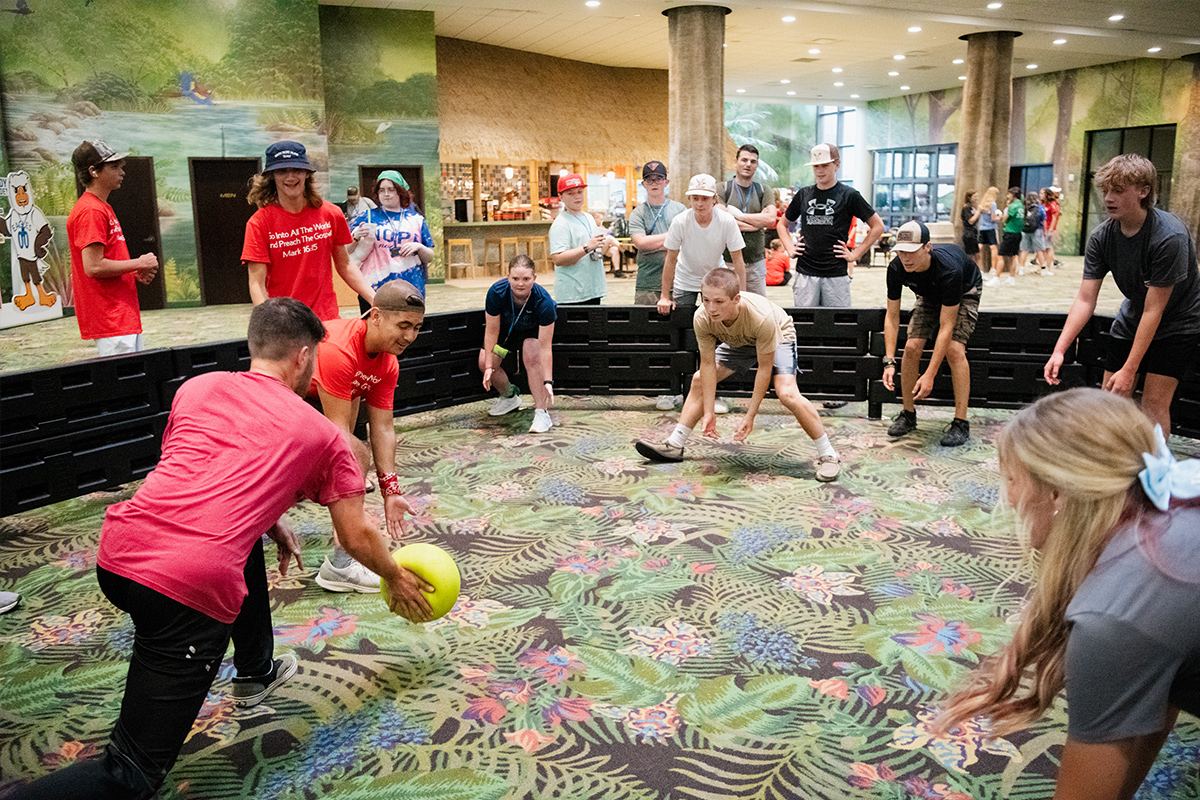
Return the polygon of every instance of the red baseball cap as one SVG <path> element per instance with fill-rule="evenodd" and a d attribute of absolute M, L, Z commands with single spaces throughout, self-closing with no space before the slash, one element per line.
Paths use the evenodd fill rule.
<path fill-rule="evenodd" d="M 579 174 L 574 173 L 570 173 L 558 179 L 558 187 L 560 193 L 567 190 L 577 188 L 586 188 L 587 186 L 584 180 Z"/>

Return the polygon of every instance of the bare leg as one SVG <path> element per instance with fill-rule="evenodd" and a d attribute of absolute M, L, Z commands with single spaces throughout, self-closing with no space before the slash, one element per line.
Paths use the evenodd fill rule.
<path fill-rule="evenodd" d="M 530 394 L 532 395 L 535 409 L 547 410 L 549 402 L 549 394 L 543 381 L 552 379 L 546 375 L 543 367 L 540 343 L 537 338 L 531 337 L 524 340 L 521 351 L 528 374 Z M 493 372 L 493 381 L 497 373 Z"/>
<path fill-rule="evenodd" d="M 693 376 L 691 387 L 685 399 L 679 421 L 686 428 L 693 429 L 703 416 L 703 400 L 705 387 L 701 386 L 700 372 L 698 370 Z M 716 381 L 719 383 L 733 373 L 731 369 L 718 364 L 716 368 Z M 715 398 L 715 386 L 711 390 Z"/>
<path fill-rule="evenodd" d="M 925 345 L 926 339 L 910 339 L 906 343 L 901 368 L 901 382 L 902 404 L 904 411 L 915 412 L 914 388 L 920 373 L 920 361 Z"/>
<path fill-rule="evenodd" d="M 1141 404 L 1143 410 L 1152 421 L 1162 426 L 1165 438 L 1170 436 L 1170 407 L 1179 382 L 1174 378 L 1157 374 L 1145 374 Z"/>
<path fill-rule="evenodd" d="M 507 393 L 511 384 L 510 380 L 506 373 L 501 367 L 502 358 L 494 353 L 487 353 L 481 349 L 478 360 L 478 367 L 482 373 L 489 368 L 493 369 L 492 378 L 492 388 L 502 396 Z"/>
<path fill-rule="evenodd" d="M 786 374 L 776 374 L 773 379 L 775 392 L 782 405 L 793 414 L 810 439 L 816 440 L 825 434 L 824 426 L 815 407 L 798 390 L 795 376 Z"/>
<path fill-rule="evenodd" d="M 946 359 L 950 367 L 955 401 L 955 417 L 966 420 L 970 389 L 970 371 L 964 344 L 952 341 L 947 352 Z"/>

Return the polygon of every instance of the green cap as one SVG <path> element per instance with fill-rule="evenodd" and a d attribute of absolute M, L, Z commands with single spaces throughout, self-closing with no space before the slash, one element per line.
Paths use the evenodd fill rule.
<path fill-rule="evenodd" d="M 377 180 L 382 180 L 386 179 L 391 181 L 399 187 L 408 190 L 410 189 L 409 185 L 398 171 L 389 169 L 384 171 L 379 174 Z"/>

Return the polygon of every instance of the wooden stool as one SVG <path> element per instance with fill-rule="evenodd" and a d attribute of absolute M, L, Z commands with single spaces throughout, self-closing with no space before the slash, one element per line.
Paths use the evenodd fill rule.
<path fill-rule="evenodd" d="M 499 273 L 502 277 L 506 275 L 507 271 L 507 266 L 514 257 L 519 253 L 517 237 L 504 237 L 500 239 L 501 259 L 501 267 Z"/>
<path fill-rule="evenodd" d="M 535 264 L 538 269 L 544 272 L 549 272 L 550 268 L 548 248 L 549 250 L 548 236 L 527 236 L 525 237 L 520 237 L 520 243 L 525 247 L 525 252 Z M 538 255 L 535 256 L 534 246 L 537 245 L 539 249 Z"/>
<path fill-rule="evenodd" d="M 473 241 L 469 239 L 447 239 L 448 253 L 448 269 L 450 278 L 471 277 L 475 271 L 476 267 L 473 250 Z M 456 247 L 459 256 L 456 261 Z"/>
<path fill-rule="evenodd" d="M 484 275 L 503 274 L 503 262 L 502 239 L 498 238 L 485 238 L 485 244 L 483 266 Z M 493 247 L 495 252 L 494 258 L 492 254 Z"/>

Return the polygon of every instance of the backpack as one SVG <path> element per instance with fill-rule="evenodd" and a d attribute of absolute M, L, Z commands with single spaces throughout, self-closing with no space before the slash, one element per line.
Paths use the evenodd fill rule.
<path fill-rule="evenodd" d="M 1026 209 L 1023 227 L 1023 232 L 1032 234 L 1037 231 L 1041 225 L 1042 219 L 1042 211 L 1040 206 L 1035 205 Z"/>

